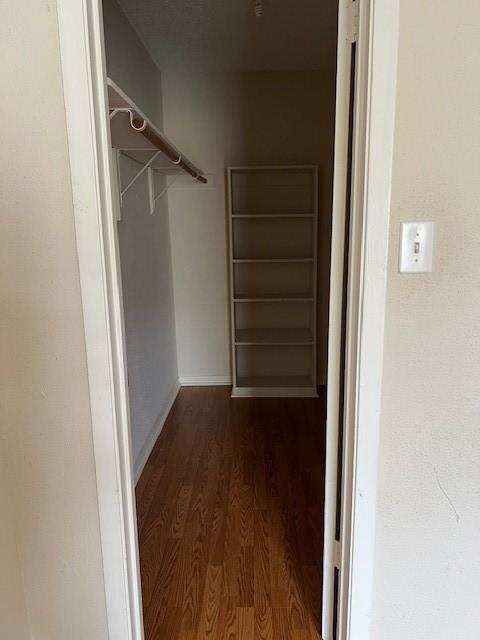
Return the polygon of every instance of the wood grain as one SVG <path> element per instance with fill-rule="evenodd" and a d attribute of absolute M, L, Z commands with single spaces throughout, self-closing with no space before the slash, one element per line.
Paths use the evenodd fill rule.
<path fill-rule="evenodd" d="M 149 640 L 320 640 L 321 579 L 324 484 L 324 398 L 314 399 L 231 399 L 227 387 L 182 388 L 136 487 L 145 635 Z"/>

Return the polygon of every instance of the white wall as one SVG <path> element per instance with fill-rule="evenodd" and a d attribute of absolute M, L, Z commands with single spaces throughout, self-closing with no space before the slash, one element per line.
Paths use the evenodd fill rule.
<path fill-rule="evenodd" d="M 169 203 L 177 329 L 179 378 L 230 377 L 225 167 L 237 164 L 292 164 L 307 163 L 320 165 L 319 374 L 323 378 L 326 368 L 328 282 L 333 150 L 334 74 L 309 71 L 231 74 L 189 75 L 169 72 L 162 74 L 165 132 L 203 170 L 215 174 L 215 188 L 196 187 L 169 190 Z"/>
<path fill-rule="evenodd" d="M 0 106 L 1 122 L 2 191 L 0 225 L 2 248 L 0 254 L 0 408 L 0 444 L 7 471 L 2 474 L 2 501 L 8 499 L 12 511 L 1 514 L 2 537 L 7 536 L 15 536 L 31 636 L 37 640 L 106 640 L 107 628 L 84 338 L 74 227 L 55 2 L 2 1 L 0 11 L 0 53 L 3 96 Z M 17 628 L 15 633 L 0 636 L 15 639 L 25 637 L 25 614 L 19 593 L 19 578 L 13 554 L 9 568 L 1 554 L 0 583 L 11 574 L 11 598 L 17 591 Z"/>
<path fill-rule="evenodd" d="M 386 319 L 382 423 L 380 447 L 374 606 L 374 638 L 396 640 L 415 637 L 424 640 L 477 640 L 480 636 L 479 582 L 480 578 L 480 228 L 480 5 L 474 0 L 459 0 L 453 3 L 430 0 L 406 0 L 401 3 L 399 70 Z M 406 219 L 435 220 L 434 273 L 422 275 L 398 275 L 397 270 L 399 222 Z"/>
<path fill-rule="evenodd" d="M 122 277 L 130 399 L 133 456 L 136 474 L 148 455 L 157 420 L 164 412 L 175 389 L 178 379 L 168 206 L 167 197 L 159 198 L 153 217 L 149 210 L 146 172 L 125 195 L 122 210 L 122 219 L 118 226 Z M 107 73 L 152 119 L 158 129 L 163 130 L 162 105 L 162 79 L 160 73 L 125 17 L 115 0 L 105 0 L 104 9 Z M 140 165 L 122 156 L 121 166 L 124 185 L 140 169 Z M 166 178 L 158 177 L 157 192 L 161 190 Z"/>

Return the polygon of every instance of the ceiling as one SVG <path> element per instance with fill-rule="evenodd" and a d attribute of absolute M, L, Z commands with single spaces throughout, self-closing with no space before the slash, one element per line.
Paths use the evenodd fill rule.
<path fill-rule="evenodd" d="M 330 68 L 335 66 L 337 5 L 339 0 L 263 0 L 264 14 L 260 19 L 254 16 L 254 0 L 118 0 L 129 20 L 161 70 L 228 71 L 293 70 Z"/>

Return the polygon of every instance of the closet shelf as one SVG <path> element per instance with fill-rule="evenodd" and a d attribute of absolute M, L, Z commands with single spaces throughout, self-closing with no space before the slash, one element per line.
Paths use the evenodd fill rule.
<path fill-rule="evenodd" d="M 313 333 L 308 329 L 303 328 L 289 329 L 265 329 L 254 328 L 250 329 L 236 329 L 235 344 L 247 346 L 254 345 L 269 345 L 276 346 L 285 345 L 289 346 L 304 345 L 309 345 L 314 343 Z"/>
<path fill-rule="evenodd" d="M 252 263 L 256 264 L 269 263 L 311 263 L 315 260 L 312 258 L 236 258 L 232 260 L 234 264 L 248 264 Z"/>
<path fill-rule="evenodd" d="M 206 184 L 207 180 L 201 171 L 160 132 L 135 104 L 111 79 L 107 77 L 109 111 L 112 146 L 132 159 L 153 169 L 168 174 L 178 174 L 181 170 L 187 173 L 200 182 Z M 157 155 L 152 157 L 152 153 Z"/>
<path fill-rule="evenodd" d="M 312 387 L 312 378 L 309 376 L 239 376 L 237 379 L 237 386 L 242 387 Z"/>
<path fill-rule="evenodd" d="M 313 302 L 313 297 L 307 295 L 303 296 L 298 294 L 257 294 L 259 295 L 251 294 L 236 294 L 233 300 L 235 302 L 309 302 Z"/>
<path fill-rule="evenodd" d="M 267 214 L 233 214 L 232 217 L 234 219 L 280 219 L 314 218 L 315 214 L 294 213 L 282 214 L 269 213 Z"/>
<path fill-rule="evenodd" d="M 237 385 L 235 391 L 235 395 L 267 395 L 272 396 L 276 395 L 283 396 L 288 389 L 288 395 L 293 396 L 297 395 L 294 390 L 297 390 L 298 395 L 316 397 L 317 393 L 311 376 L 237 376 Z M 259 390 L 263 388 L 263 393 Z"/>

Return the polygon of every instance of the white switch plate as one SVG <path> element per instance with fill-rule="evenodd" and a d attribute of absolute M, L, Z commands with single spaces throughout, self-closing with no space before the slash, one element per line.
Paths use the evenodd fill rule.
<path fill-rule="evenodd" d="M 412 272 L 416 273 L 425 272 L 431 272 L 433 263 L 433 246 L 434 226 L 434 222 L 401 222 L 400 237 L 399 266 L 399 273 L 405 273 Z"/>

